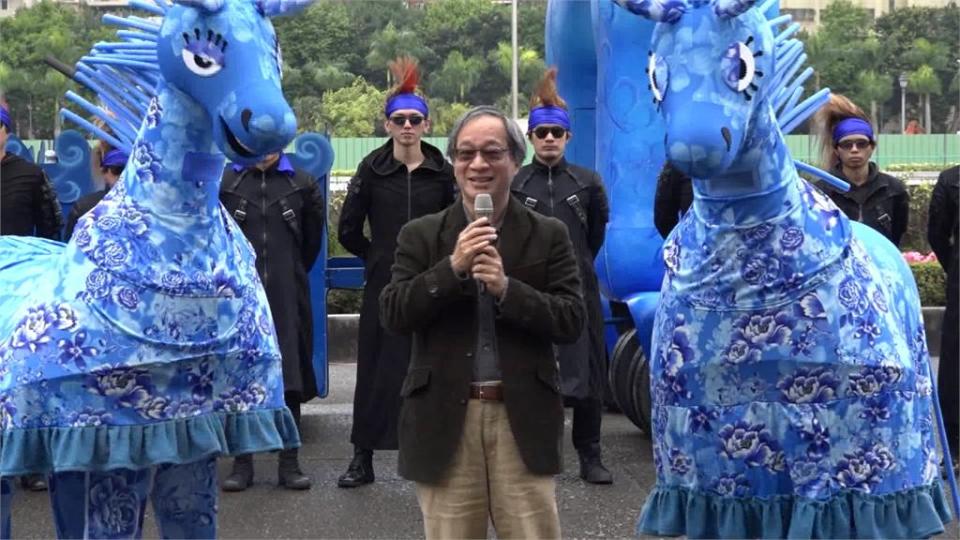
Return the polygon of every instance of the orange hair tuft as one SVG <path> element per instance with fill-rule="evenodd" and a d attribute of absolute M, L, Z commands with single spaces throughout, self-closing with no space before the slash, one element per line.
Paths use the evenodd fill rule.
<path fill-rule="evenodd" d="M 556 67 L 550 67 L 544 74 L 538 84 L 534 93 L 531 97 L 530 104 L 531 109 L 538 106 L 553 106 L 567 109 L 567 104 L 558 94 L 556 79 L 558 70 Z"/>

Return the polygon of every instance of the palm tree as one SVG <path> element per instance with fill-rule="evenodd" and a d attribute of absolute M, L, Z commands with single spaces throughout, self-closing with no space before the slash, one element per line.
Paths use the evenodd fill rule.
<path fill-rule="evenodd" d="M 877 104 L 885 102 L 891 98 L 893 93 L 890 75 L 880 74 L 875 71 L 866 71 L 859 74 L 857 80 L 858 87 L 862 98 L 870 103 L 870 109 L 871 121 L 874 126 L 879 126 L 877 119 Z"/>
<path fill-rule="evenodd" d="M 391 72 L 387 67 L 389 62 L 405 54 L 421 61 L 433 54 L 429 48 L 421 44 L 421 41 L 415 32 L 405 29 L 397 29 L 392 20 L 372 41 L 366 59 L 367 66 L 372 69 L 382 68 L 386 69 L 386 78 L 388 86 L 394 83 Z"/>
<path fill-rule="evenodd" d="M 452 102 L 456 101 L 463 103 L 466 94 L 475 87 L 480 80 L 485 64 L 482 58 L 478 56 L 473 56 L 466 58 L 458 51 L 453 51 L 448 56 L 442 68 L 433 78 L 432 87 L 437 94 Z"/>
<path fill-rule="evenodd" d="M 941 81 L 937 72 L 949 69 L 950 59 L 950 53 L 946 45 L 942 43 L 932 43 L 924 38 L 919 38 L 914 41 L 910 50 L 905 54 L 905 58 L 909 64 L 915 66 L 914 70 L 909 74 L 909 87 L 915 92 L 923 96 L 923 104 L 925 119 L 924 126 L 928 134 L 932 132 L 930 104 L 930 94 L 939 95 L 941 91 Z"/>
<path fill-rule="evenodd" d="M 908 75 L 909 84 L 908 88 L 912 88 L 913 91 L 923 96 L 924 112 L 924 127 L 927 133 L 931 133 L 931 122 L 930 95 L 940 95 L 941 91 L 941 82 L 939 78 L 932 67 L 928 65 L 922 65 Z"/>

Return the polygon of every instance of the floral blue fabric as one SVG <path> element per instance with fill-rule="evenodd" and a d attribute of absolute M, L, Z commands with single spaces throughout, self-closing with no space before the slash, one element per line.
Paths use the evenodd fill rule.
<path fill-rule="evenodd" d="M 782 137 L 781 121 L 793 124 L 817 107 L 786 105 L 797 100 L 792 77 L 803 47 L 785 32 L 775 36 L 773 28 L 789 18 L 767 20 L 776 0 L 756 9 L 746 0 L 690 1 L 680 8 L 660 0 L 621 0 L 633 12 L 658 21 L 650 54 L 651 84 L 666 124 L 666 151 L 673 166 L 693 177 L 694 205 L 667 239 L 663 249 L 666 271 L 652 337 L 651 371 L 653 452 L 658 484 L 644 506 L 637 526 L 640 533 L 708 538 L 917 538 L 939 533 L 950 518 L 940 482 L 932 397 L 933 385 L 917 290 L 911 272 L 895 247 L 874 231 L 850 222 L 827 197 L 800 178 Z"/>
<path fill-rule="evenodd" d="M 68 244 L 28 238 L 0 237 L 0 375 L 0 476 L 33 472 L 127 469 L 196 462 L 217 454 L 259 452 L 299 446 L 298 432 L 283 399 L 279 349 L 266 296 L 254 265 L 254 253 L 240 230 L 219 204 L 218 191 L 226 153 L 236 162 L 250 163 L 288 143 L 297 125 L 280 89 L 276 34 L 265 14 L 282 12 L 287 3 L 260 4 L 247 0 L 156 5 L 166 15 L 155 31 L 158 70 L 140 75 L 158 80 L 122 177 L 98 206 L 81 218 Z"/>
<path fill-rule="evenodd" d="M 217 519 L 216 458 L 210 458 L 183 465 L 163 465 L 146 469 L 118 469 L 107 472 L 82 472 L 76 471 L 56 473 L 49 477 L 49 490 L 54 509 L 53 516 L 58 538 L 141 538 L 147 501 L 151 498 L 157 525 L 162 538 L 217 538 Z"/>

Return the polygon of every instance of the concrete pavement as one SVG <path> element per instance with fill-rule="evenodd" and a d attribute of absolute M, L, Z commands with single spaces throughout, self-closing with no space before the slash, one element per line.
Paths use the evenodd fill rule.
<path fill-rule="evenodd" d="M 276 488 L 276 455 L 265 455 L 256 457 L 256 484 L 244 493 L 220 493 L 219 535 L 224 538 L 359 538 L 381 539 L 422 538 L 422 524 L 413 485 L 396 475 L 396 452 L 377 452 L 374 458 L 377 481 L 371 485 L 349 490 L 336 488 L 336 479 L 347 468 L 353 450 L 349 443 L 355 364 L 335 363 L 330 368 L 331 392 L 328 398 L 307 404 L 303 410 L 304 445 L 301 451 L 301 466 L 314 480 L 313 489 L 302 493 Z M 565 438 L 565 472 L 558 477 L 558 497 L 563 535 L 568 538 L 634 538 L 634 524 L 642 504 L 655 481 L 649 441 L 621 414 L 604 415 L 603 440 L 605 462 L 615 475 L 613 486 L 589 486 L 579 479 L 576 454 L 570 441 L 570 414 L 568 410 Z M 46 494 L 17 492 L 13 507 L 13 538 L 52 538 L 54 533 Z M 149 508 L 145 526 L 145 538 L 159 537 Z M 959 538 L 960 534 L 955 521 L 942 538 Z M 220 460 L 221 478 L 229 472 L 229 460 Z"/>

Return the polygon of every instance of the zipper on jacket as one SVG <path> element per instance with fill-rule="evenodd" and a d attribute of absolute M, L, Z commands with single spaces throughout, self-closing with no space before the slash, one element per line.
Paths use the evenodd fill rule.
<path fill-rule="evenodd" d="M 263 284 L 265 287 L 269 279 L 268 271 L 267 258 L 268 246 L 267 248 L 268 232 L 268 227 L 269 223 L 267 213 L 266 172 L 261 170 L 261 208 L 263 223 L 262 241 L 263 247 Z"/>
<path fill-rule="evenodd" d="M 553 217 L 555 216 L 554 200 L 554 185 L 552 175 L 552 167 L 548 167 L 548 179 L 547 183 L 548 191 L 548 195 L 550 210 L 550 216 Z"/>
<path fill-rule="evenodd" d="M 407 208 L 408 212 L 407 223 L 412 219 L 412 191 L 411 180 L 412 174 L 408 167 L 407 170 L 407 187 L 408 191 L 407 196 Z"/>

